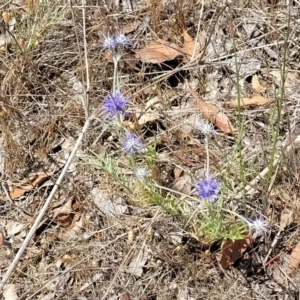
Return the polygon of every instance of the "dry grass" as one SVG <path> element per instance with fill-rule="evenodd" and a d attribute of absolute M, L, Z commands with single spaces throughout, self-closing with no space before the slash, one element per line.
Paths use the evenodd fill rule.
<path fill-rule="evenodd" d="M 270 163 L 274 142 L 271 135 L 278 129 L 279 139 L 274 152 L 281 154 L 282 146 L 291 132 L 292 140 L 298 135 L 299 47 L 299 23 L 297 12 L 300 8 L 297 1 L 287 6 L 285 1 L 234 1 L 227 5 L 218 1 L 124 1 L 118 6 L 116 1 L 88 1 L 83 9 L 81 1 L 56 1 L 43 1 L 31 11 L 16 9 L 15 0 L 0 5 L 1 12 L 10 12 L 16 19 L 13 31 L 8 35 L 6 23 L 0 24 L 0 34 L 7 34 L 8 47 L 3 46 L 0 53 L 1 147 L 0 167 L 2 187 L 2 199 L 33 174 L 51 172 L 52 175 L 16 199 L 0 200 L 0 225 L 4 240 L 0 250 L 1 275 L 5 273 L 49 194 L 85 122 L 84 100 L 88 93 L 90 115 L 94 116 L 82 144 L 53 201 L 10 278 L 10 283 L 15 283 L 19 299 L 148 299 L 294 299 L 298 293 L 299 277 L 296 271 L 281 283 L 280 272 L 299 239 L 298 223 L 299 193 L 297 148 L 285 154 L 271 178 L 265 177 L 254 186 L 255 192 L 244 198 L 251 217 L 262 211 L 271 221 L 271 227 L 266 236 L 255 241 L 231 268 L 223 271 L 219 262 L 221 254 L 220 243 L 207 245 L 200 233 L 180 216 L 168 214 L 160 207 L 146 201 L 137 189 L 130 194 L 106 173 L 86 163 L 93 152 L 101 155 L 105 152 L 111 155 L 126 175 L 129 183 L 132 179 L 127 160 L 120 150 L 118 137 L 101 108 L 102 100 L 112 88 L 113 68 L 100 45 L 106 32 L 114 32 L 139 20 L 139 26 L 129 34 L 133 41 L 132 50 L 142 48 L 147 40 L 160 38 L 183 46 L 182 28 L 183 23 L 192 37 L 196 36 L 199 22 L 201 30 L 206 30 L 206 50 L 200 63 L 184 63 L 179 60 L 157 64 L 150 64 L 132 59 L 131 50 L 121 63 L 122 88 L 132 101 L 129 110 L 133 116 L 138 112 L 144 112 L 145 103 L 155 96 L 160 97 L 163 106 L 159 119 L 139 126 L 135 116 L 127 120 L 127 125 L 143 136 L 147 146 L 156 143 L 157 156 L 152 176 L 162 186 L 171 188 L 180 169 L 195 178 L 204 173 L 206 159 L 203 138 L 198 136 L 199 143 L 195 143 L 195 127 L 188 131 L 185 122 L 199 114 L 195 106 L 195 101 L 183 86 L 188 82 L 203 100 L 214 104 L 227 115 L 237 129 L 244 123 L 241 147 L 245 185 L 249 184 Z M 219 132 L 210 140 L 211 168 L 223 181 L 226 207 L 236 212 L 245 211 L 245 202 L 238 196 L 241 185 L 241 164 L 235 136 Z M 236 67 L 239 68 L 241 97 L 250 97 L 254 92 L 251 82 L 254 73 L 259 76 L 260 83 L 266 87 L 263 96 L 275 100 L 270 105 L 251 107 L 241 111 L 226 108 L 225 103 L 238 97 Z M 281 71 L 284 64 L 291 75 L 287 78 L 282 111 L 278 111 L 282 84 L 272 71 Z M 277 236 L 277 243 L 271 246 L 286 211 L 292 213 L 292 220 Z M 85 10 L 87 53 L 84 48 L 82 9 Z M 122 211 L 114 215 L 103 206 L 103 199 L 110 205 Z M 271 248 L 268 264 L 264 269 L 262 263 Z M 90 88 L 87 92 L 86 66 L 88 67 Z M 236 46 L 238 65 L 235 61 L 233 40 Z"/>

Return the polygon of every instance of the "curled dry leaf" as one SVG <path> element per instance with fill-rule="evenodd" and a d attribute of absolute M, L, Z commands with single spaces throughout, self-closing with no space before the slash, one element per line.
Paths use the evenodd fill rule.
<path fill-rule="evenodd" d="M 9 239 L 11 237 L 20 234 L 20 232 L 22 236 L 22 230 L 24 234 L 23 228 L 24 230 L 25 226 L 26 225 L 16 221 L 1 219 L 0 217 L 0 226 L 5 229 L 6 235 L 4 235 L 4 237 Z M 3 230 L 2 233 L 3 235 Z"/>
<path fill-rule="evenodd" d="M 62 226 L 66 228 L 73 228 L 75 224 L 81 217 L 81 215 L 80 206 L 78 202 L 72 198 L 70 198 L 63 206 L 55 208 L 53 211 L 54 213 L 54 217 L 60 224 Z"/>
<path fill-rule="evenodd" d="M 136 119 L 138 120 L 138 124 L 141 125 L 148 123 L 146 122 L 151 122 L 156 120 L 159 119 L 160 115 L 159 110 L 160 112 L 163 108 L 163 106 L 161 100 L 159 96 L 157 96 L 151 99 L 146 103 L 145 111 L 146 112 L 141 114 L 139 113 L 136 114 Z"/>
<path fill-rule="evenodd" d="M 94 203 L 104 216 L 113 218 L 114 219 L 116 215 L 120 215 L 125 213 L 128 211 L 128 207 L 124 199 L 115 195 L 110 195 L 96 187 L 92 190 L 92 194 Z"/>
<path fill-rule="evenodd" d="M 135 53 L 135 58 L 139 59 L 145 62 L 152 63 L 163 63 L 161 62 L 172 60 L 182 54 L 182 49 L 177 45 L 173 43 L 165 41 L 161 39 L 156 40 L 158 41 L 150 41 L 144 48 L 136 50 Z"/>
<path fill-rule="evenodd" d="M 251 98 L 242 98 L 240 102 L 240 107 L 244 107 L 254 105 L 263 105 L 272 102 L 272 100 L 265 98 L 261 96 L 254 96 Z M 230 108 L 236 108 L 239 106 L 238 99 L 236 100 L 230 101 L 226 106 Z"/>
<path fill-rule="evenodd" d="M 256 92 L 261 93 L 265 92 L 266 88 L 267 87 L 262 86 L 259 82 L 258 76 L 255 74 L 252 78 L 251 84 L 252 82 L 252 87 Z"/>
<path fill-rule="evenodd" d="M 58 207 L 53 210 L 54 214 L 54 218 L 58 217 L 58 220 L 64 220 L 65 216 L 69 215 L 72 211 L 72 203 L 73 199 L 71 197 L 65 204 L 60 207 Z"/>
<path fill-rule="evenodd" d="M 19 186 L 13 188 L 13 190 L 10 194 L 11 199 L 15 199 L 21 196 L 25 193 L 31 190 L 37 185 L 43 182 L 50 176 L 54 173 L 52 172 L 46 172 L 44 173 L 38 173 L 30 175 L 28 180 L 24 183 Z M 8 196 L 3 199 L 5 200 L 9 200 Z"/>
<path fill-rule="evenodd" d="M 133 275 L 137 277 L 141 277 L 143 273 L 143 269 L 146 263 L 150 256 L 150 249 L 147 248 L 147 246 L 144 246 L 144 247 L 140 249 L 132 259 L 129 264 L 126 271 L 132 275 Z"/>
<path fill-rule="evenodd" d="M 225 243 L 222 249 L 222 255 L 220 260 L 221 266 L 225 269 L 234 264 L 234 263 L 247 249 L 250 245 L 250 239 L 248 236 L 247 238 L 240 240 L 233 241 L 229 240 Z"/>
<path fill-rule="evenodd" d="M 298 266 L 300 262 L 300 241 L 299 241 L 293 250 L 290 257 L 289 265 L 286 271 L 286 272 L 288 275 L 292 273 Z"/>
<path fill-rule="evenodd" d="M 200 99 L 195 92 L 191 89 L 189 89 L 189 91 L 194 98 L 195 98 L 197 102 L 197 106 L 201 111 L 204 119 L 210 120 L 213 124 L 217 126 L 220 130 L 227 134 L 232 134 L 236 132 L 236 130 L 233 126 L 228 118 L 225 113 L 221 112 L 215 105 L 211 104 L 209 104 Z"/>
<path fill-rule="evenodd" d="M 174 178 L 177 179 L 184 175 L 185 172 L 182 170 L 182 168 L 175 167 L 173 171 L 174 173 Z"/>

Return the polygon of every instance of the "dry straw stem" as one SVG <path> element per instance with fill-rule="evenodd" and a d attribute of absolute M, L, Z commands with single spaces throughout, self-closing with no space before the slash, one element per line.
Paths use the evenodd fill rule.
<path fill-rule="evenodd" d="M 0 290 L 2 290 L 9 279 L 14 269 L 32 237 L 38 228 L 41 224 L 40 223 L 54 196 L 58 188 L 62 182 L 65 175 L 79 147 L 86 132 L 89 127 L 90 123 L 92 117 L 88 117 L 89 114 L 88 109 L 88 95 L 87 90 L 89 90 L 89 75 L 88 70 L 89 70 L 87 54 L 87 48 L 85 29 L 84 31 L 84 38 L 85 60 L 86 77 L 87 88 L 85 88 L 83 83 L 83 95 L 85 100 L 83 104 L 86 116 L 86 120 L 81 132 L 79 135 L 75 145 L 61 173 L 55 184 L 44 205 L 38 215 L 33 225 L 27 235 L 21 246 L 14 259 L 7 270 L 0 284 Z M 82 12 L 83 24 L 84 30 L 85 28 L 85 15 L 84 0 L 82 0 Z M 76 29 L 75 29 L 78 46 L 79 51 L 80 51 L 78 35 Z M 80 54 L 80 58 L 83 70 L 84 65 L 81 58 L 81 51 Z M 70 5 L 73 16 L 74 16 L 71 4 L 70 0 Z M 82 77 L 84 80 L 84 76 L 82 73 Z"/>

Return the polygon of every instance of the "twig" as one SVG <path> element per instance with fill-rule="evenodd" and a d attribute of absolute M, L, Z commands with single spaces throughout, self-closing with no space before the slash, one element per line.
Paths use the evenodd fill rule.
<path fill-rule="evenodd" d="M 87 46 L 86 27 L 86 18 L 85 9 L 84 4 L 85 6 L 85 0 L 82 0 L 82 7 L 83 5 L 82 12 L 83 31 L 84 51 L 85 64 L 86 74 L 86 82 L 85 99 L 84 107 L 86 119 L 89 115 L 89 101 L 90 81 L 89 72 L 88 55 Z M 80 46 L 78 43 L 78 48 L 80 48 Z"/>
<path fill-rule="evenodd" d="M 197 46 L 197 41 L 200 45 L 200 37 L 199 39 L 200 29 L 201 21 L 203 14 L 204 4 L 204 0 L 202 0 L 202 3 L 200 13 L 199 20 L 198 24 L 196 37 L 195 42 L 196 40 L 194 47 L 192 55 L 191 60 L 193 60 L 196 52 Z"/>
<path fill-rule="evenodd" d="M 282 231 L 281 228 L 277 233 L 272 243 L 266 256 L 264 260 L 263 261 L 263 266 L 265 266 L 272 251 L 277 243 L 279 238 Z"/>

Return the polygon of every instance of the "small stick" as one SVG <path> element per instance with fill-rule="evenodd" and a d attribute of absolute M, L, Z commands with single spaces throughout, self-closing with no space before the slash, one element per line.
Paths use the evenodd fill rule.
<path fill-rule="evenodd" d="M 267 254 L 264 260 L 263 261 L 263 266 L 266 266 L 266 264 L 272 251 L 277 243 L 279 238 L 282 231 L 281 228 L 277 233 L 273 241 Z"/>

